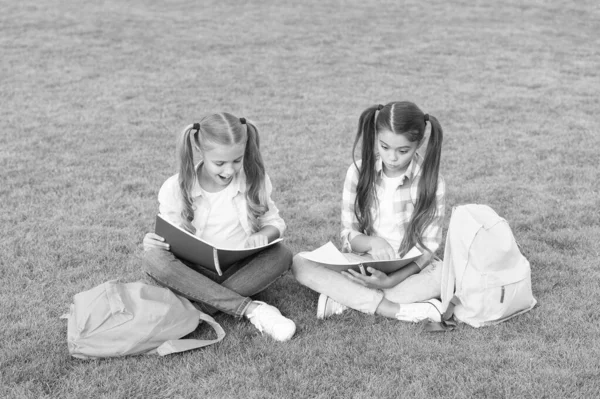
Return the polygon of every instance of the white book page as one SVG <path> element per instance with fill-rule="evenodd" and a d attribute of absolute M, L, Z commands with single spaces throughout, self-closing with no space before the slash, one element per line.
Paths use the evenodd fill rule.
<path fill-rule="evenodd" d="M 324 245 L 310 252 L 299 253 L 301 256 L 305 258 L 314 262 L 327 264 L 346 265 L 351 265 L 355 263 L 348 261 L 344 255 L 336 248 L 334 244 L 330 241 Z"/>
<path fill-rule="evenodd" d="M 402 259 L 411 259 L 416 258 L 422 254 L 420 250 L 414 247 L 402 258 L 397 258 L 385 261 L 375 261 L 370 254 L 365 254 L 361 255 L 352 253 L 344 254 L 339 251 L 332 242 L 328 242 L 328 243 L 310 252 L 300 253 L 301 256 L 314 262 L 332 265 L 357 265 L 361 263 L 378 263 L 393 262 L 397 263 Z"/>
<path fill-rule="evenodd" d="M 413 247 L 412 249 L 408 251 L 402 259 L 415 258 L 421 255 L 422 255 L 422 253 L 417 247 Z"/>

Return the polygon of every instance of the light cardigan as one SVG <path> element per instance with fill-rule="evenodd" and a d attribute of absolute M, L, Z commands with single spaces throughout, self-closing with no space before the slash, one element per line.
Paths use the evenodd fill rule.
<path fill-rule="evenodd" d="M 177 174 L 167 179 L 163 184 L 158 194 L 159 208 L 160 215 L 171 222 L 179 226 L 183 224 L 181 213 L 184 207 L 184 203 L 179 186 L 178 179 L 179 175 Z M 245 194 L 247 185 L 245 173 L 242 168 L 235 176 L 230 185 L 235 186 L 233 201 L 241 226 L 249 236 L 254 233 L 248 219 L 247 203 Z M 196 230 L 196 236 L 200 236 L 206 225 L 208 218 L 210 207 L 209 201 L 203 195 L 202 190 L 196 178 L 191 193 L 193 202 L 194 212 L 194 219 L 192 223 Z M 268 208 L 267 212 L 258 218 L 259 225 L 261 229 L 268 225 L 272 226 L 278 229 L 281 237 L 285 230 L 286 226 L 284 221 L 279 215 L 279 211 L 275 204 L 271 199 L 272 185 L 269 176 L 265 174 L 265 186 L 267 197 L 267 204 Z M 202 165 L 202 161 L 196 166 L 196 170 Z"/>
<path fill-rule="evenodd" d="M 398 185 L 393 198 L 393 206 L 399 239 L 402 240 L 411 217 L 416 203 L 418 191 L 418 185 L 421 175 L 422 156 L 417 152 L 405 172 L 403 181 Z M 359 230 L 359 224 L 354 211 L 357 185 L 362 159 L 348 168 L 344 184 L 342 199 L 341 219 L 342 227 L 341 236 L 343 245 L 342 251 L 351 252 L 350 241 L 364 232 Z M 414 262 L 422 269 L 428 265 L 435 253 L 441 245 L 442 237 L 442 226 L 444 217 L 445 201 L 445 183 L 441 175 L 439 175 L 437 193 L 436 191 L 437 209 L 433 221 L 425 228 L 422 240 L 431 252 L 431 254 L 419 247 L 423 255 Z M 375 182 L 377 193 L 382 190 L 382 179 L 383 167 L 381 159 L 377 157 L 375 168 L 377 174 Z M 374 210 L 378 213 L 379 209 Z"/>

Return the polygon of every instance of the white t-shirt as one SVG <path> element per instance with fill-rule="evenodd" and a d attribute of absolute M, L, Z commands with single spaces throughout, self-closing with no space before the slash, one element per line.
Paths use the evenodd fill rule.
<path fill-rule="evenodd" d="M 165 219 L 178 226 L 183 226 L 182 212 L 184 208 L 184 202 L 178 181 L 179 175 L 175 174 L 167 179 L 162 185 L 158 195 L 159 207 L 159 212 Z M 246 176 L 242 169 L 227 187 L 233 189 L 233 203 L 236 209 L 235 215 L 237 215 L 238 221 L 248 236 L 254 232 L 249 223 L 245 194 L 247 187 Z M 195 178 L 190 194 L 194 209 L 192 225 L 196 230 L 195 236 L 201 237 L 206 225 L 210 209 L 210 203 Z M 279 210 L 271 198 L 273 188 L 269 176 L 265 174 L 265 184 L 267 199 L 268 211 L 258 219 L 260 229 L 268 225 L 277 228 L 281 237 L 285 231 L 285 223 L 279 214 Z M 202 162 L 195 167 L 200 168 Z"/>
<path fill-rule="evenodd" d="M 248 236 L 241 225 L 233 199 L 236 193 L 233 190 L 233 185 L 229 184 L 226 188 L 218 192 L 213 193 L 202 190 L 202 194 L 209 204 L 209 213 L 206 225 L 200 236 L 200 238 L 218 247 L 237 249 L 245 246 Z"/>
<path fill-rule="evenodd" d="M 401 184 L 405 178 L 404 174 L 397 177 L 391 178 L 382 173 L 382 189 L 378 190 L 377 196 L 379 208 L 373 224 L 375 235 L 384 238 L 392 247 L 396 253 L 398 252 L 403 238 L 403 234 L 398 227 L 394 210 L 394 203 L 393 199 L 395 191 Z"/>

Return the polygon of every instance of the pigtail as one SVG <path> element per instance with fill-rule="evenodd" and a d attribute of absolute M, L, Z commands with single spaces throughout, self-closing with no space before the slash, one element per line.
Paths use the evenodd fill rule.
<path fill-rule="evenodd" d="M 367 235 L 373 234 L 373 221 L 372 208 L 374 201 L 377 201 L 375 191 L 376 169 L 375 171 L 376 160 L 375 145 L 376 131 L 375 127 L 376 121 L 376 114 L 380 107 L 376 105 L 364 110 L 359 119 L 358 129 L 353 147 L 353 159 L 355 167 L 359 170 L 359 176 L 356 189 L 356 195 L 354 207 L 354 212 L 359 224 L 359 230 Z M 355 157 L 356 148 L 359 142 L 362 142 L 361 147 L 362 163 L 359 169 Z"/>
<path fill-rule="evenodd" d="M 195 229 L 192 224 L 194 217 L 194 211 L 193 202 L 191 194 L 194 183 L 197 178 L 195 167 L 193 160 L 193 151 L 192 140 L 195 138 L 192 132 L 197 133 L 200 128 L 198 124 L 194 124 L 186 127 L 181 134 L 177 144 L 177 148 L 179 169 L 179 175 L 178 179 L 180 191 L 184 204 L 181 214 L 184 229 L 193 234 L 195 233 Z"/>
<path fill-rule="evenodd" d="M 246 120 L 247 138 L 243 163 L 244 172 L 247 179 L 247 183 L 246 198 L 249 221 L 253 231 L 261 230 L 258 219 L 268 211 L 268 205 L 265 181 L 265 169 L 259 147 L 259 136 L 256 127 Z"/>
<path fill-rule="evenodd" d="M 418 185 L 418 190 L 417 199 L 413 213 L 399 251 L 401 256 L 407 253 L 413 246 L 417 245 L 429 252 L 431 252 L 424 244 L 422 240 L 425 230 L 435 218 L 437 211 L 437 193 L 442 144 L 443 138 L 443 130 L 437 119 L 433 116 L 429 116 L 429 120 L 431 125 L 431 132 L 421 169 L 421 176 Z"/>

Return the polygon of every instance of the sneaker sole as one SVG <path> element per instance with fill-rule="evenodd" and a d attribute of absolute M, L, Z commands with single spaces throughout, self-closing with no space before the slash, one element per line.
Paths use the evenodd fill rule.
<path fill-rule="evenodd" d="M 275 340 L 281 342 L 285 342 L 290 340 L 295 334 L 296 330 L 296 326 L 295 323 L 292 322 L 293 328 L 290 329 L 290 332 L 283 336 L 276 336 L 278 337 L 271 335 L 271 337 Z"/>
<path fill-rule="evenodd" d="M 423 302 L 420 303 L 422 303 L 430 305 L 433 310 L 429 310 L 427 313 L 428 316 L 432 314 L 432 317 L 428 317 L 423 320 L 428 320 L 434 322 L 441 322 L 442 316 L 441 312 L 440 311 L 437 306 L 431 302 L 427 301 Z"/>
<path fill-rule="evenodd" d="M 442 315 L 437 306 L 427 300 L 422 302 L 417 302 L 410 305 L 428 305 L 425 311 L 416 313 L 410 317 L 407 315 L 403 315 L 399 320 L 410 322 L 417 323 L 428 320 L 434 322 L 441 322 Z M 398 318 L 398 314 L 396 317 Z"/>
<path fill-rule="evenodd" d="M 321 294 L 319 297 L 317 309 L 317 319 L 325 319 L 325 313 L 326 305 L 328 298 L 326 295 Z"/>

